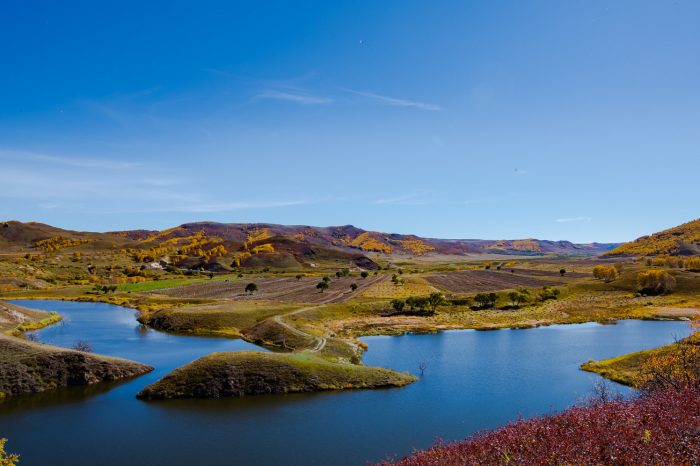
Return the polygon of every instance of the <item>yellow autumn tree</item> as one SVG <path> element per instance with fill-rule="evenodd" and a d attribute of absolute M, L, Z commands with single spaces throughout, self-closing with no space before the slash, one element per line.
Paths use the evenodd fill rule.
<path fill-rule="evenodd" d="M 593 274 L 594 278 L 603 280 L 607 283 L 614 281 L 619 275 L 618 270 L 613 266 L 598 265 L 593 268 Z"/>
<path fill-rule="evenodd" d="M 676 279 L 671 274 L 664 270 L 647 270 L 639 273 L 637 277 L 637 287 L 639 292 L 646 295 L 657 295 L 670 293 L 675 289 L 676 283 Z"/>
<path fill-rule="evenodd" d="M 0 438 L 0 466 L 14 466 L 18 464 L 19 460 L 19 455 L 15 454 L 7 453 L 5 450 L 5 445 L 8 439 L 4 438 Z"/>
<path fill-rule="evenodd" d="M 700 258 L 696 257 L 686 259 L 684 265 L 687 270 L 692 271 L 700 271 Z"/>
<path fill-rule="evenodd" d="M 647 391 L 662 389 L 670 389 L 681 390 L 700 386 L 700 321 L 696 319 L 690 323 L 691 335 L 669 346 L 654 352 L 647 360 L 642 363 L 637 380 L 637 385 Z"/>

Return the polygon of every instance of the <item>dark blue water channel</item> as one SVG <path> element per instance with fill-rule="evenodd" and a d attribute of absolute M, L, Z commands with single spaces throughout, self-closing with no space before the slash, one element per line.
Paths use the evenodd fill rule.
<path fill-rule="evenodd" d="M 69 347 L 79 340 L 89 341 L 96 353 L 127 358 L 155 366 L 154 372 L 123 383 L 69 388 L 0 402 L 0 436 L 9 438 L 8 450 L 22 454 L 21 465 L 104 465 L 357 464 L 406 455 L 416 448 L 429 447 L 436 439 L 455 440 L 482 429 L 496 427 L 522 416 L 530 416 L 562 410 L 589 394 L 597 376 L 578 370 L 582 362 L 660 346 L 688 333 L 685 322 L 623 321 L 615 325 L 559 325 L 526 330 L 452 331 L 435 334 L 363 338 L 369 346 L 363 363 L 418 373 L 419 364 L 426 363 L 424 377 L 406 388 L 212 400 L 138 401 L 135 393 L 173 369 L 211 352 L 261 349 L 241 340 L 170 335 L 139 326 L 133 310 L 107 304 L 52 301 L 13 301 L 17 305 L 59 312 L 65 322 L 36 332 L 41 342 Z"/>

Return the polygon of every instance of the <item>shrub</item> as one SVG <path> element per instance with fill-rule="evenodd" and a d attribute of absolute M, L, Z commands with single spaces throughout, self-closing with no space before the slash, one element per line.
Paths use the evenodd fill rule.
<path fill-rule="evenodd" d="M 496 302 L 498 297 L 496 293 L 490 292 L 492 293 L 480 293 L 475 296 L 474 299 L 477 309 L 489 309 L 495 307 Z"/>
<path fill-rule="evenodd" d="M 697 340 L 692 337 L 677 342 L 669 347 L 667 351 L 654 352 L 650 358 L 642 363 L 636 384 L 648 392 L 658 390 L 670 389 L 681 390 L 700 387 L 700 346 Z"/>
<path fill-rule="evenodd" d="M 508 294 L 507 296 L 509 300 L 510 300 L 513 307 L 519 307 L 519 306 L 522 302 L 526 302 L 528 298 L 528 294 L 518 291 L 514 291 L 509 293 Z"/>
<path fill-rule="evenodd" d="M 248 283 L 245 288 L 245 292 L 248 293 L 253 294 L 254 292 L 258 290 L 258 286 L 254 283 Z"/>
<path fill-rule="evenodd" d="M 323 280 L 317 284 L 316 287 L 318 289 L 323 293 L 325 290 L 329 288 L 329 285 L 327 281 L 325 280 Z"/>
<path fill-rule="evenodd" d="M 19 455 L 7 453 L 5 450 L 5 445 L 8 439 L 4 438 L 0 438 L 0 466 L 14 466 L 18 464 L 19 460 Z"/>
<path fill-rule="evenodd" d="M 79 340 L 73 345 L 73 349 L 77 351 L 88 353 L 92 352 L 93 350 L 92 346 L 87 342 L 83 340 Z"/>
<path fill-rule="evenodd" d="M 517 421 L 497 430 L 477 433 L 463 441 L 438 445 L 426 450 L 417 452 L 395 463 L 406 466 L 421 465 L 471 465 L 524 464 L 528 465 L 601 464 L 696 464 L 700 454 L 697 427 L 700 423 L 700 388 L 678 392 L 674 390 L 658 391 L 630 401 L 616 399 L 574 407 L 556 415 Z"/>
<path fill-rule="evenodd" d="M 690 271 L 696 272 L 700 272 L 700 258 L 694 257 L 695 258 L 690 258 L 686 260 L 685 261 L 685 268 Z"/>
<path fill-rule="evenodd" d="M 431 308 L 434 313 L 438 306 L 445 304 L 445 299 L 443 294 L 439 292 L 434 292 L 429 295 L 427 299 L 427 303 Z"/>
<path fill-rule="evenodd" d="M 557 289 L 549 286 L 544 286 L 540 292 L 539 295 L 539 300 L 542 301 L 557 299 L 561 291 Z"/>
<path fill-rule="evenodd" d="M 670 274 L 663 270 L 645 270 L 647 271 L 640 272 L 637 277 L 637 287 L 639 292 L 646 295 L 654 295 L 667 294 L 672 292 L 676 285 L 676 279 Z"/>
<path fill-rule="evenodd" d="M 391 301 L 391 303 L 392 309 L 396 311 L 397 312 L 402 312 L 406 304 L 406 302 L 400 299 L 395 299 Z M 413 298 L 408 298 L 411 299 Z"/>

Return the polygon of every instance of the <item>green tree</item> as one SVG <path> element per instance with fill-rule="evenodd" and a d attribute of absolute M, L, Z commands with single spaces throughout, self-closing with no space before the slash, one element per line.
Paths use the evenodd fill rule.
<path fill-rule="evenodd" d="M 527 300 L 527 295 L 519 291 L 515 291 L 508 293 L 508 297 L 511 301 L 512 306 L 515 307 L 519 307 L 519 305 L 523 302 Z"/>
<path fill-rule="evenodd" d="M 353 292 L 357 290 L 358 286 L 356 283 L 352 283 L 350 286 L 352 292 L 353 290 Z"/>
<path fill-rule="evenodd" d="M 301 277 L 302 279 L 304 275 L 303 274 L 299 274 L 295 276 L 297 277 L 296 278 L 297 280 L 301 280 Z"/>
<path fill-rule="evenodd" d="M 411 310 L 413 311 L 416 306 L 416 301 L 415 303 L 416 298 L 412 297 L 408 297 L 405 302 L 405 305 L 408 305 L 410 309 Z"/>
<path fill-rule="evenodd" d="M 323 293 L 325 290 L 329 288 L 328 282 L 324 280 L 323 280 L 317 284 L 316 287 L 318 289 Z"/>
<path fill-rule="evenodd" d="M 254 292 L 258 290 L 258 286 L 254 283 L 248 283 L 245 288 L 245 292 L 248 293 L 253 294 Z"/>
<path fill-rule="evenodd" d="M 404 301 L 400 299 L 395 299 L 391 301 L 392 310 L 393 309 L 397 312 L 402 312 L 404 308 L 407 303 Z"/>
<path fill-rule="evenodd" d="M 559 272 L 562 277 L 566 274 L 566 270 L 563 268 L 561 268 Z"/>
<path fill-rule="evenodd" d="M 433 312 L 435 312 L 438 306 L 445 304 L 446 302 L 443 294 L 439 292 L 434 292 L 429 295 L 427 299 L 427 303 L 430 307 Z"/>
<path fill-rule="evenodd" d="M 360 274 L 361 278 L 366 279 L 369 275 L 370 274 L 366 271 L 362 271 Z"/>
<path fill-rule="evenodd" d="M 331 279 L 327 276 L 324 276 L 322 279 L 323 282 L 328 283 L 330 280 Z"/>
<path fill-rule="evenodd" d="M 479 293 L 474 297 L 474 301 L 477 303 L 477 307 L 481 309 L 489 309 L 495 307 L 497 299 L 497 295 L 494 293 Z"/>
<path fill-rule="evenodd" d="M 429 298 L 427 297 L 414 297 L 413 300 L 414 307 L 420 310 L 424 310 L 429 304 Z"/>

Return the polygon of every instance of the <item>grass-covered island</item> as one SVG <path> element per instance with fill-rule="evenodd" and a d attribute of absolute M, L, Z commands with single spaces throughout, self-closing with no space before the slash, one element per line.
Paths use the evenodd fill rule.
<path fill-rule="evenodd" d="M 393 387 L 403 386 L 412 383 L 416 378 L 412 375 L 381 368 L 345 363 L 333 363 L 307 352 L 288 354 L 266 353 L 253 351 L 213 353 L 175 370 L 157 382 L 147 387 L 137 395 L 141 399 L 201 398 L 235 397 L 260 394 L 305 392 L 329 390 Z"/>

